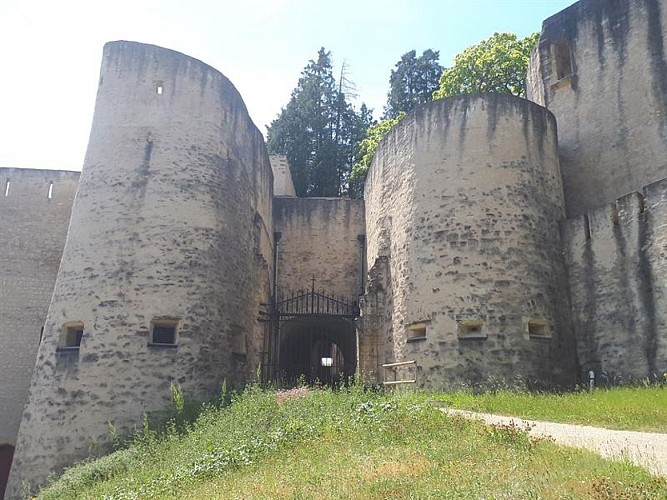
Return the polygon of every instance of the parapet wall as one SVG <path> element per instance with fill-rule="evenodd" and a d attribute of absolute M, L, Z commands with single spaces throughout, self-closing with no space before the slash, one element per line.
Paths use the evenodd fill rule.
<path fill-rule="evenodd" d="M 27 408 L 23 416 L 10 483 L 10 492 L 16 492 L 22 480 L 39 484 L 51 470 L 58 470 L 87 455 L 94 444 L 106 442 L 111 421 L 121 433 L 140 423 L 143 412 L 162 411 L 171 405 L 170 384 L 179 384 L 188 399 L 215 397 L 223 381 L 243 383 L 252 377 L 261 360 L 261 327 L 257 320 L 262 304 L 269 303 L 272 269 L 272 172 L 262 136 L 251 121 L 241 97 L 226 77 L 202 62 L 171 50 L 132 42 L 112 42 L 105 46 L 92 128 L 63 258 L 45 325 Z M 83 331 L 79 347 L 73 347 L 77 328 Z M 71 338 L 67 333 L 70 324 L 76 325 Z"/>
<path fill-rule="evenodd" d="M 561 168 L 568 217 L 583 214 L 625 194 L 664 177 L 667 165 L 667 5 L 663 0 L 582 0 L 544 21 L 538 47 L 532 54 L 528 77 L 528 98 L 548 108 L 557 118 Z"/>
<path fill-rule="evenodd" d="M 501 379 L 509 381 L 518 376 L 536 383 L 569 383 L 573 378 L 574 351 L 569 329 L 565 271 L 558 222 L 564 218 L 562 191 L 558 165 L 555 119 L 546 109 L 514 96 L 491 94 L 479 96 L 463 96 L 435 101 L 417 108 L 388 133 L 378 148 L 365 185 L 369 271 L 371 278 L 364 302 L 364 330 L 361 335 L 362 350 L 374 351 L 364 344 L 367 338 L 376 343 L 379 363 L 416 360 L 419 384 L 435 387 L 457 383 Z"/>
<path fill-rule="evenodd" d="M 15 444 L 22 412 L 27 399 L 30 382 L 41 334 L 59 266 L 69 223 L 72 205 L 79 177 L 79 172 L 28 169 L 0 168 L 0 263 L 0 444 Z"/>
<path fill-rule="evenodd" d="M 564 237 L 570 281 L 573 324 L 582 376 L 590 369 L 614 382 L 628 379 L 659 375 L 667 371 L 667 337 L 664 332 L 667 325 L 667 228 L 664 222 L 667 218 L 667 180 L 661 180 L 644 188 L 642 193 L 634 192 L 585 215 L 568 220 L 564 225 Z"/>

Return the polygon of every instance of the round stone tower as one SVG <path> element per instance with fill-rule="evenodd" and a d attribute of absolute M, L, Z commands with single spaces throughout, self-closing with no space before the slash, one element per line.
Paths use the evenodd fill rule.
<path fill-rule="evenodd" d="M 272 242 L 271 222 L 272 174 L 263 138 L 251 121 L 241 97 L 226 77 L 206 64 L 177 52 L 150 45 L 121 41 L 105 45 L 93 123 L 59 274 L 46 320 L 29 399 L 21 425 L 10 485 L 15 490 L 21 481 L 40 482 L 48 473 L 87 455 L 91 446 L 107 440 L 110 421 L 120 432 L 139 423 L 143 413 L 170 408 L 170 384 L 180 385 L 188 399 L 214 397 L 224 380 L 231 382 L 249 379 L 260 362 L 261 334 L 258 316 L 260 304 L 269 302 Z"/>
<path fill-rule="evenodd" d="M 369 274 L 359 352 L 373 356 L 373 345 L 377 346 L 375 363 L 361 361 L 362 370 L 377 371 L 381 378 L 413 379 L 413 365 L 388 369 L 380 365 L 415 360 L 417 384 L 434 387 L 499 380 L 510 382 L 518 378 L 537 384 L 567 383 L 574 376 L 572 347 L 559 223 L 564 217 L 563 194 L 559 172 L 555 118 L 546 108 L 510 95 L 492 94 L 478 96 L 461 96 L 435 101 L 417 108 L 398 124 L 380 144 L 366 181 L 367 255 Z"/>

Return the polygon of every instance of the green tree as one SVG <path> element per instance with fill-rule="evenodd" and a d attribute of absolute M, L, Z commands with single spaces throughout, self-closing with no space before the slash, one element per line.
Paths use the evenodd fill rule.
<path fill-rule="evenodd" d="M 399 122 L 407 113 L 402 112 L 396 117 L 382 120 L 368 128 L 365 138 L 360 142 L 358 160 L 353 164 L 350 182 L 350 192 L 353 197 L 363 197 L 363 187 L 369 168 L 379 144 L 386 134 L 399 123 Z"/>
<path fill-rule="evenodd" d="M 370 123 L 370 113 L 364 105 L 358 114 L 347 100 L 342 82 L 337 84 L 333 74 L 330 53 L 323 48 L 318 51 L 317 60 L 311 60 L 304 69 L 288 103 L 268 128 L 267 139 L 269 151 L 286 155 L 290 164 L 297 196 L 340 196 L 348 192 L 351 167 L 358 150 L 358 145 Z"/>
<path fill-rule="evenodd" d="M 523 97 L 525 93 L 525 81 L 531 49 L 536 45 L 539 35 L 535 33 L 520 40 L 514 33 L 497 33 L 478 44 L 467 48 L 454 58 L 454 65 L 443 72 L 439 82 L 439 88 L 433 93 L 434 100 L 454 95 L 464 94 L 494 92 L 508 93 Z"/>
<path fill-rule="evenodd" d="M 390 90 L 387 97 L 387 104 L 384 110 L 384 118 L 395 118 L 401 113 L 407 113 L 419 104 L 432 100 L 433 92 L 439 88 L 439 79 L 443 70 L 439 63 L 439 52 L 427 49 L 418 58 L 414 49 L 402 55 L 400 60 L 396 64 L 390 75 Z"/>

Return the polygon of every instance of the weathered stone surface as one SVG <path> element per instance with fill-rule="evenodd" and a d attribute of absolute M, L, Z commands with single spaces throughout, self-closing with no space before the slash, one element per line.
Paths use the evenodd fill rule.
<path fill-rule="evenodd" d="M 570 383 L 574 378 L 573 345 L 569 327 L 565 272 L 558 224 L 564 215 L 561 182 L 559 176 L 555 120 L 546 109 L 513 96 L 487 95 L 450 98 L 419 107 L 386 136 L 377 151 L 365 188 L 368 246 L 368 264 L 371 274 L 384 257 L 389 263 L 379 274 L 386 275 L 384 289 L 390 288 L 390 315 L 374 334 L 378 336 L 380 362 L 417 360 L 419 385 L 438 386 L 459 382 L 480 382 L 494 377 L 510 381 L 516 376 L 537 383 Z M 544 326 L 539 333 L 550 338 L 537 338 L 528 335 L 528 321 Z M 383 315 L 387 306 L 374 305 Z"/>
<path fill-rule="evenodd" d="M 315 287 L 340 296 L 355 297 L 361 293 L 362 259 L 359 237 L 365 234 L 364 201 L 338 198 L 275 198 L 274 203 L 274 218 L 275 230 L 281 234 L 277 251 L 278 296 L 311 287 L 311 279 L 315 278 Z"/>
<path fill-rule="evenodd" d="M 296 197 L 296 193 L 287 158 L 285 155 L 278 155 L 274 154 L 269 156 L 271 164 L 274 179 L 273 192 L 274 196 Z"/>
<path fill-rule="evenodd" d="M 238 92 L 222 74 L 197 60 L 163 48 L 128 42 L 116 42 L 105 45 L 93 126 L 58 277 L 46 321 L 30 393 L 19 436 L 9 489 L 15 493 L 21 481 L 41 481 L 49 473 L 88 455 L 91 445 L 107 440 L 109 420 L 122 432 L 139 423 L 143 412 L 163 410 L 170 405 L 170 383 L 180 384 L 188 398 L 214 396 L 223 380 L 240 382 L 251 377 L 261 358 L 261 329 L 257 318 L 261 303 L 269 302 L 273 239 L 271 228 L 272 178 L 270 163 L 262 137 L 249 118 Z M 176 347 L 150 346 L 151 320 L 171 317 L 178 321 Z M 71 321 L 83 322 L 84 332 L 79 350 L 58 351 L 62 326 Z"/>
<path fill-rule="evenodd" d="M 79 172 L 0 168 L 0 263 L 0 444 L 15 444 L 23 407 L 27 401 L 31 375 L 34 367 L 42 328 L 55 283 L 69 223 L 71 209 L 79 177 Z"/>
<path fill-rule="evenodd" d="M 667 306 L 665 294 L 667 235 L 663 222 L 667 214 L 667 181 L 661 181 L 643 189 L 645 194 L 633 193 L 583 216 L 568 220 L 564 227 L 570 283 L 573 324 L 582 379 L 590 369 L 600 379 L 618 383 L 629 379 L 659 376 L 667 370 L 667 341 L 665 337 Z"/>
<path fill-rule="evenodd" d="M 262 137 L 251 122 L 236 90 L 224 76 L 202 62 L 163 48 L 119 41 L 106 46 L 90 143 L 73 208 L 76 173 L 0 169 L 0 188 L 10 179 L 9 197 L 0 196 L 0 280 L 0 443 L 13 443 L 44 318 L 45 328 L 20 429 L 11 487 L 15 494 L 22 479 L 34 482 L 88 454 L 90 446 L 105 441 L 110 420 L 122 431 L 138 422 L 143 411 L 159 411 L 170 405 L 169 383 L 180 383 L 188 397 L 211 397 L 224 379 L 241 383 L 254 377 L 259 364 L 271 377 L 283 372 L 280 360 L 291 359 L 294 377 L 304 363 L 315 377 L 334 383 L 357 368 L 366 382 L 375 383 L 393 375 L 380 366 L 387 362 L 416 361 L 395 374 L 429 387 L 520 379 L 536 384 L 569 384 L 590 369 L 616 380 L 657 375 L 667 370 L 667 224 L 667 140 L 667 72 L 664 51 L 667 7 L 659 0 L 583 0 L 545 22 L 539 47 L 531 58 L 528 95 L 557 114 L 560 142 L 557 146 L 555 116 L 535 103 L 504 95 L 454 97 L 417 108 L 388 135 L 379 148 L 366 184 L 365 200 L 296 199 L 285 157 L 272 157 L 275 181 Z M 356 332 L 350 317 L 286 317 L 278 326 L 271 296 L 310 287 L 314 276 L 316 289 L 348 298 L 364 290 Z M 179 320 L 176 347 L 148 345 L 153 321 Z M 64 328 L 70 321 L 84 324 L 80 348 L 61 349 Z M 332 369 L 318 363 L 327 356 L 345 359 Z M 47 200 L 49 182 L 54 181 L 53 199 Z M 70 209 L 73 215 L 64 245 Z"/>
<path fill-rule="evenodd" d="M 576 216 L 601 206 L 627 193 L 639 190 L 645 185 L 667 176 L 667 62 L 665 40 L 667 33 L 667 6 L 663 0 L 582 0 L 544 21 L 538 49 L 533 53 L 528 77 L 528 98 L 546 107 L 555 114 L 558 124 L 560 157 L 568 216 Z"/>

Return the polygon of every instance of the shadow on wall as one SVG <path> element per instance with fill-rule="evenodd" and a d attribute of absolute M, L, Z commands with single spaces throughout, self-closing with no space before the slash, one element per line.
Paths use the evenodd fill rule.
<path fill-rule="evenodd" d="M 0 500 L 4 499 L 4 495 L 6 486 L 8 481 L 9 474 L 14 452 L 14 447 L 10 445 L 0 445 Z"/>

